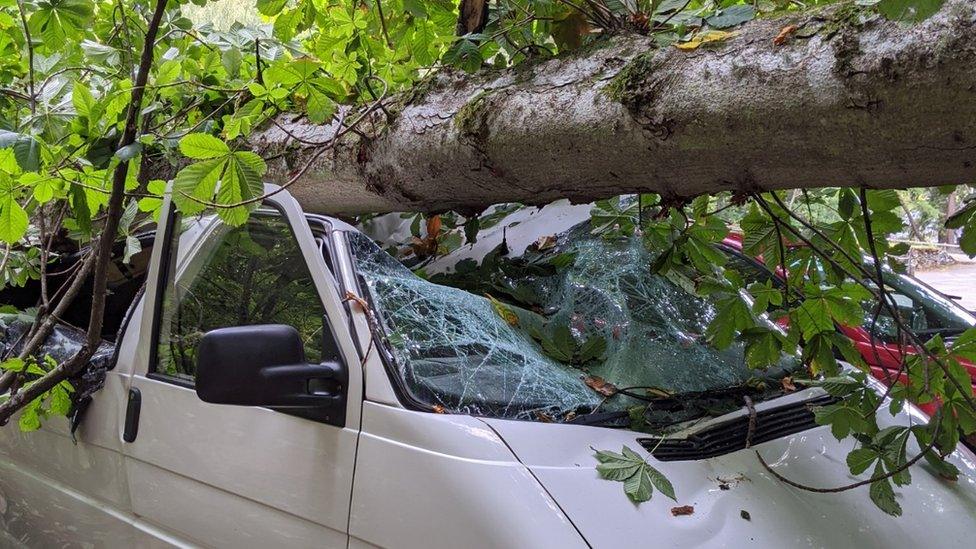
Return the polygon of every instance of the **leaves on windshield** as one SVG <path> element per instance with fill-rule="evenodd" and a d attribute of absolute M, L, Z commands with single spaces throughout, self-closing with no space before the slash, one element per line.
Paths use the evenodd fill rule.
<path fill-rule="evenodd" d="M 618 390 L 616 386 L 608 382 L 599 376 L 588 376 L 584 378 L 584 383 L 595 391 L 606 397 L 614 396 Z"/>
<path fill-rule="evenodd" d="M 676 501 L 674 489 L 669 480 L 659 471 L 646 462 L 641 456 L 626 446 L 623 445 L 621 453 L 609 451 L 596 451 L 595 456 L 599 463 L 596 468 L 601 477 L 608 480 L 623 482 L 626 495 L 635 503 L 641 503 L 651 499 L 654 488 L 671 499 Z"/>
<path fill-rule="evenodd" d="M 571 364 L 582 365 L 594 360 L 599 360 L 603 358 L 607 349 L 607 342 L 605 338 L 599 335 L 590 335 L 581 342 L 577 340 L 569 326 L 558 324 L 554 326 L 548 325 L 545 330 L 530 330 L 530 335 L 540 343 L 544 352 L 549 356 L 559 361 Z"/>

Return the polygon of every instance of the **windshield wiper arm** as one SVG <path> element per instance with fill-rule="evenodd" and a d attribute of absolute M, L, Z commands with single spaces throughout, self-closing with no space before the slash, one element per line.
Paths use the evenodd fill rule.
<path fill-rule="evenodd" d="M 918 330 L 914 332 L 919 335 L 933 335 L 935 334 L 947 336 L 951 336 L 960 335 L 965 332 L 967 328 L 952 327 L 948 328 L 934 328 Z"/>

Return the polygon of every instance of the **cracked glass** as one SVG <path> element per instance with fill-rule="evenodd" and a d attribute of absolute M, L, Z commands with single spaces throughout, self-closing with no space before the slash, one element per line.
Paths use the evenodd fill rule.
<path fill-rule="evenodd" d="M 748 383 L 757 373 L 746 366 L 741 344 L 720 351 L 704 342 L 705 328 L 717 312 L 713 302 L 691 294 L 649 268 L 654 256 L 639 238 L 609 241 L 590 234 L 587 222 L 558 236 L 544 251 L 513 259 L 502 258 L 496 249 L 477 263 L 469 260 L 458 264 L 453 271 L 422 279 L 360 233 L 348 233 L 358 267 L 383 326 L 397 370 L 414 399 L 453 412 L 506 418 L 562 421 L 595 410 L 620 411 L 636 403 L 628 398 L 608 398 L 587 384 L 598 377 L 620 388 L 642 393 L 657 390 L 670 395 L 731 387 Z M 794 357 L 784 356 L 778 368 L 781 376 L 798 365 Z"/>

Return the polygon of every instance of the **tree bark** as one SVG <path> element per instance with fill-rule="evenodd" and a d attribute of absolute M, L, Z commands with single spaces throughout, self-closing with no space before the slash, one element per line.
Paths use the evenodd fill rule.
<path fill-rule="evenodd" d="M 941 236 L 940 241 L 944 243 L 955 245 L 958 244 L 957 229 L 945 228 L 941 232 L 940 230 Z M 952 192 L 947 198 L 947 202 L 945 214 L 945 218 L 947 219 L 956 213 L 958 209 L 957 200 L 957 192 Z M 944 220 L 940 219 L 940 224 L 944 223 Z"/>
<path fill-rule="evenodd" d="M 731 39 L 691 51 L 655 46 L 652 37 L 615 36 L 584 51 L 507 70 L 485 70 L 474 75 L 443 69 L 390 107 L 396 115 L 390 124 L 376 115 L 360 136 L 348 133 L 331 153 L 323 155 L 290 190 L 308 210 L 343 214 L 403 210 L 477 210 L 496 202 L 544 203 L 563 196 L 579 202 L 630 192 L 656 192 L 672 200 L 720 190 L 744 191 L 841 186 L 901 188 L 976 182 L 976 4 L 970 0 L 947 0 L 939 14 L 914 26 L 879 19 L 858 25 L 840 9 L 752 22 L 741 27 Z M 274 125 L 252 136 L 251 144 L 260 154 L 279 157 L 270 163 L 269 179 L 281 183 L 304 164 L 316 148 L 301 144 Z M 327 142 L 335 129 L 284 116 L 277 122 L 307 141 Z M 800 28 L 786 44 L 776 45 L 773 40 L 789 24 Z"/>

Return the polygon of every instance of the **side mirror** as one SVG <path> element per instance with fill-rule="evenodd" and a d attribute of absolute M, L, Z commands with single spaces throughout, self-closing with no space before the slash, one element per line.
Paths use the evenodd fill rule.
<path fill-rule="evenodd" d="M 286 325 L 254 325 L 218 329 L 205 333 L 197 348 L 197 371 L 195 387 L 198 395 L 204 402 L 248 406 L 263 406 L 275 408 L 324 412 L 313 415 L 332 423 L 329 418 L 344 418 L 347 371 L 341 363 L 310 364 L 306 362 L 303 343 L 296 329 Z"/>

